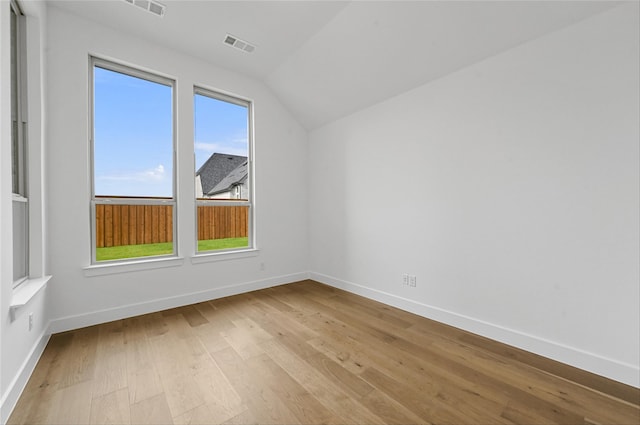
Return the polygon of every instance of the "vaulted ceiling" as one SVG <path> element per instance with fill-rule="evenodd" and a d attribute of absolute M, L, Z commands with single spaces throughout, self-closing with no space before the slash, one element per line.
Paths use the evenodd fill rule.
<path fill-rule="evenodd" d="M 65 1 L 49 0 L 49 4 L 136 36 L 156 42 L 231 70 L 264 81 L 306 129 L 312 129 L 526 42 L 562 28 L 616 6 L 619 2 L 603 1 L 363 1 L 344 2 L 324 1 L 214 1 L 160 0 L 167 7 L 164 17 L 155 16 L 120 0 Z M 258 46 L 253 53 L 244 53 L 222 43 L 227 32 Z"/>

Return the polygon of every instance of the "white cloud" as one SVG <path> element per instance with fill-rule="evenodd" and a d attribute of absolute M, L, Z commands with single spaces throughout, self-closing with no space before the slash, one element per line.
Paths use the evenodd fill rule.
<path fill-rule="evenodd" d="M 165 171 L 163 164 L 159 164 L 156 168 L 143 172 L 141 177 L 145 180 L 149 179 L 154 180 L 160 180 L 164 179 Z"/>
<path fill-rule="evenodd" d="M 119 181 L 153 182 L 159 182 L 165 180 L 165 168 L 161 163 L 157 167 L 141 171 L 131 172 L 123 172 L 104 175 L 97 177 L 102 180 Z"/>

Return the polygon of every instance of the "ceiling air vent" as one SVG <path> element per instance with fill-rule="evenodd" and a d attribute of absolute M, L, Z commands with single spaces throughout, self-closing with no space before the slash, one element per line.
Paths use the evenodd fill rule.
<path fill-rule="evenodd" d="M 143 9 L 153 14 L 158 16 L 163 17 L 165 13 L 166 6 L 163 4 L 153 0 L 123 0 L 128 3 L 134 5 Z"/>
<path fill-rule="evenodd" d="M 255 50 L 255 46 L 248 42 L 240 39 L 234 36 L 227 34 L 224 39 L 224 43 L 230 46 L 245 52 L 251 53 Z"/>

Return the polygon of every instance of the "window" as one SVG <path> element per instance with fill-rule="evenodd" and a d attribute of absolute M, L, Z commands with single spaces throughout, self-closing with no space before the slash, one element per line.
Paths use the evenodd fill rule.
<path fill-rule="evenodd" d="M 13 0 L 10 4 L 10 44 L 11 68 L 10 72 L 11 84 L 11 117 L 12 121 L 11 134 L 12 174 L 12 216 L 13 226 L 12 230 L 13 246 L 13 279 L 14 288 L 28 278 L 29 272 L 28 262 L 29 244 L 29 204 L 27 190 L 27 138 L 26 71 L 24 49 L 24 19 L 17 4 Z"/>
<path fill-rule="evenodd" d="M 253 248 L 252 229 L 252 183 L 251 102 L 196 87 L 194 96 L 195 139 L 194 146 L 196 165 L 195 177 L 197 214 L 197 252 L 210 252 Z"/>
<path fill-rule="evenodd" d="M 174 107 L 174 81 L 139 70 L 92 58 L 92 121 L 93 191 L 91 203 L 92 221 L 92 242 L 93 262 L 118 261 L 143 257 L 175 255 L 176 228 Z"/>

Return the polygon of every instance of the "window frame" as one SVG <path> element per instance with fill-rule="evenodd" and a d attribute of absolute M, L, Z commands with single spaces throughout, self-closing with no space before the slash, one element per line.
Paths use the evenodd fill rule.
<path fill-rule="evenodd" d="M 177 148 L 177 80 L 162 75 L 91 55 L 89 55 L 89 114 L 90 182 L 91 188 L 90 211 L 91 236 L 90 238 L 91 266 L 109 266 L 145 262 L 156 262 L 160 259 L 173 259 L 178 258 L 179 245 L 178 240 L 178 212 L 177 179 L 178 173 Z M 152 198 L 143 196 L 129 197 L 118 196 L 114 195 L 110 197 L 96 196 L 95 189 L 95 71 L 96 67 L 167 86 L 171 88 L 172 154 L 172 198 Z M 97 253 L 96 206 L 101 205 L 170 205 L 172 209 L 172 254 L 123 258 L 119 259 L 98 261 L 96 257 Z"/>
<path fill-rule="evenodd" d="M 195 205 L 194 212 L 194 251 L 196 259 L 212 258 L 237 253 L 257 251 L 255 227 L 255 196 L 254 149 L 254 108 L 253 101 L 247 98 L 223 92 L 219 90 L 206 88 L 200 85 L 194 85 L 193 90 L 192 105 L 194 106 L 193 123 L 194 130 L 192 147 L 195 159 L 195 95 L 205 96 L 220 101 L 226 102 L 247 108 L 247 164 L 249 188 L 247 200 L 230 199 L 226 200 L 220 199 L 208 199 L 198 198 L 194 192 Z M 247 228 L 248 244 L 244 247 L 202 251 L 198 250 L 198 206 L 248 206 L 247 221 Z M 196 170 L 194 165 L 193 176 L 194 181 Z"/>
<path fill-rule="evenodd" d="M 11 58 L 10 62 L 11 112 L 11 131 L 12 205 L 12 215 L 13 265 L 13 272 L 15 276 L 17 250 L 15 249 L 17 232 L 16 226 L 18 222 L 14 213 L 16 204 L 25 204 L 24 216 L 21 221 L 23 230 L 21 239 L 20 262 L 25 274 L 12 279 L 12 289 L 16 288 L 29 279 L 30 273 L 30 242 L 29 223 L 30 219 L 28 185 L 28 98 L 26 70 L 26 19 L 19 5 L 15 0 L 11 0 L 9 4 L 10 14 L 10 21 L 16 20 L 10 23 L 10 42 Z"/>

